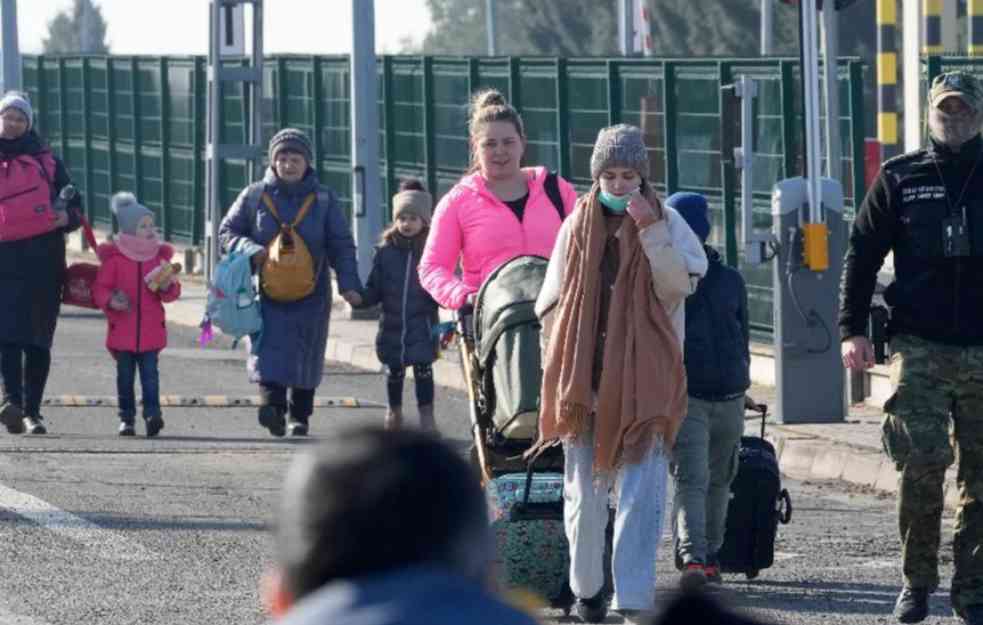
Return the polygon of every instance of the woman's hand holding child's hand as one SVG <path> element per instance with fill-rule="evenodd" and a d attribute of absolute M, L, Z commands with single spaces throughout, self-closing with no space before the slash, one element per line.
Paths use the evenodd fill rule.
<path fill-rule="evenodd" d="M 114 310 L 123 312 L 129 310 L 129 303 L 126 294 L 119 290 L 115 290 L 108 304 L 108 306 Z"/>

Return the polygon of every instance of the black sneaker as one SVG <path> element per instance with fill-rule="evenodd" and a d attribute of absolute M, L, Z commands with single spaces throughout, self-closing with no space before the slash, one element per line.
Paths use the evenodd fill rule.
<path fill-rule="evenodd" d="M 708 579 L 706 573 L 706 568 L 702 562 L 696 561 L 689 561 L 684 566 L 679 583 L 681 589 L 685 591 L 694 591 L 700 589 L 708 583 Z"/>
<path fill-rule="evenodd" d="M 285 425 L 284 414 L 282 408 L 271 405 L 264 405 L 259 408 L 258 413 L 258 420 L 261 425 L 269 430 L 272 435 L 278 437 L 283 437 L 285 433 Z"/>
<path fill-rule="evenodd" d="M 608 605 L 602 591 L 590 599 L 584 599 L 578 598 L 575 603 L 573 609 L 575 615 L 584 623 L 599 623 L 604 621 L 607 615 Z"/>
<path fill-rule="evenodd" d="M 930 592 L 928 588 L 912 588 L 905 586 L 902 590 L 897 599 L 894 611 L 894 616 L 902 623 L 916 623 L 920 622 L 926 618 L 929 612 L 928 599 Z"/>
<path fill-rule="evenodd" d="M 23 413 L 21 408 L 14 403 L 4 402 L 0 407 L 0 423 L 2 423 L 10 434 L 22 434 L 25 430 L 25 426 L 23 422 Z"/>
<path fill-rule="evenodd" d="M 287 431 L 290 436 L 297 437 L 305 437 L 308 435 L 309 427 L 306 422 L 290 419 L 287 425 Z"/>
<path fill-rule="evenodd" d="M 131 437 L 135 435 L 134 424 L 131 422 L 121 421 L 119 427 L 118 431 L 118 435 L 122 437 Z"/>
<path fill-rule="evenodd" d="M 25 416 L 23 419 L 23 423 L 27 434 L 39 435 L 43 435 L 47 433 L 46 428 L 43 423 L 43 418 L 39 415 L 35 415 L 31 416 Z"/>
<path fill-rule="evenodd" d="M 154 415 L 156 416 L 145 417 L 146 436 L 149 438 L 157 436 L 164 427 L 164 421 L 160 415 Z"/>

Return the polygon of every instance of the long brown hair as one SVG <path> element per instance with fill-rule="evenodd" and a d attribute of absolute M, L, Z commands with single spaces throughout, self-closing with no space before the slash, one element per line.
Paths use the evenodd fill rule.
<path fill-rule="evenodd" d="M 503 94 L 495 89 L 488 89 L 474 93 L 470 104 L 469 137 L 471 160 L 468 174 L 475 173 L 479 168 L 477 156 L 477 141 L 479 136 L 490 123 L 503 121 L 512 123 L 521 139 L 526 140 L 523 120 L 517 110 L 509 104 Z"/>

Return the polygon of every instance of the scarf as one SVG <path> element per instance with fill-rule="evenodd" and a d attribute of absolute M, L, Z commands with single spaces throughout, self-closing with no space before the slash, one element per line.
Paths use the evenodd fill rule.
<path fill-rule="evenodd" d="M 607 235 L 597 184 L 572 213 L 571 236 L 566 251 L 566 268 L 545 357 L 540 419 L 540 440 L 529 455 L 561 439 L 574 440 L 594 426 L 594 473 L 603 473 L 642 461 L 647 453 L 661 445 L 672 446 L 687 407 L 687 390 L 681 350 L 670 318 L 653 292 L 651 267 L 643 249 L 637 227 L 631 218 L 624 219 L 619 234 L 620 263 L 611 298 L 601 376 L 595 408 L 591 383 L 600 303 L 600 265 Z M 648 200 L 658 202 L 653 194 Z"/>
<path fill-rule="evenodd" d="M 128 258 L 136 262 L 146 262 L 156 257 L 159 251 L 161 245 L 160 240 L 156 237 L 149 239 L 124 233 L 120 233 L 116 235 L 116 244 L 118 249 Z"/>

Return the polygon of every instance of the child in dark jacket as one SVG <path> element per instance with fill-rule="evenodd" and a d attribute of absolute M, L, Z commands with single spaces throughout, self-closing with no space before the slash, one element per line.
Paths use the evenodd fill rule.
<path fill-rule="evenodd" d="M 433 199 L 418 180 L 403 181 L 398 192 L 393 198 L 393 223 L 384 233 L 375 254 L 372 269 L 362 296 L 361 307 L 381 304 L 382 309 L 376 343 L 377 356 L 386 369 L 388 406 L 385 422 L 386 429 L 399 429 L 403 420 L 402 401 L 406 367 L 413 366 L 421 429 L 435 432 L 433 363 L 438 355 L 433 330 L 438 321 L 438 305 L 420 285 L 417 269 L 428 233 Z"/>
<path fill-rule="evenodd" d="M 159 241 L 154 224 L 154 215 L 130 193 L 118 193 L 112 197 L 112 210 L 116 216 L 120 231 L 113 241 L 100 245 L 96 251 L 101 263 L 93 290 L 94 301 L 106 314 L 108 326 L 106 346 L 116 360 L 120 423 L 118 432 L 120 436 L 133 436 L 136 410 L 134 388 L 136 370 L 139 370 L 143 401 L 143 416 L 148 437 L 156 436 L 164 426 L 160 406 L 158 356 L 167 343 L 166 321 L 163 303 L 175 301 L 180 296 L 181 286 L 177 279 L 178 266 L 171 264 L 174 248 Z"/>
<path fill-rule="evenodd" d="M 739 442 L 744 428 L 744 396 L 750 384 L 749 332 L 746 285 L 740 273 L 722 262 L 718 252 L 704 243 L 711 232 L 706 199 L 697 193 L 675 193 L 666 202 L 681 214 L 704 245 L 709 264 L 707 273 L 686 301 L 684 355 L 687 376 L 688 410 L 675 443 L 672 471 L 676 484 L 674 504 L 675 534 L 678 538 L 678 555 L 683 565 L 682 585 L 693 586 L 722 581 L 717 554 L 723 543 L 730 488 L 737 471 Z"/>

